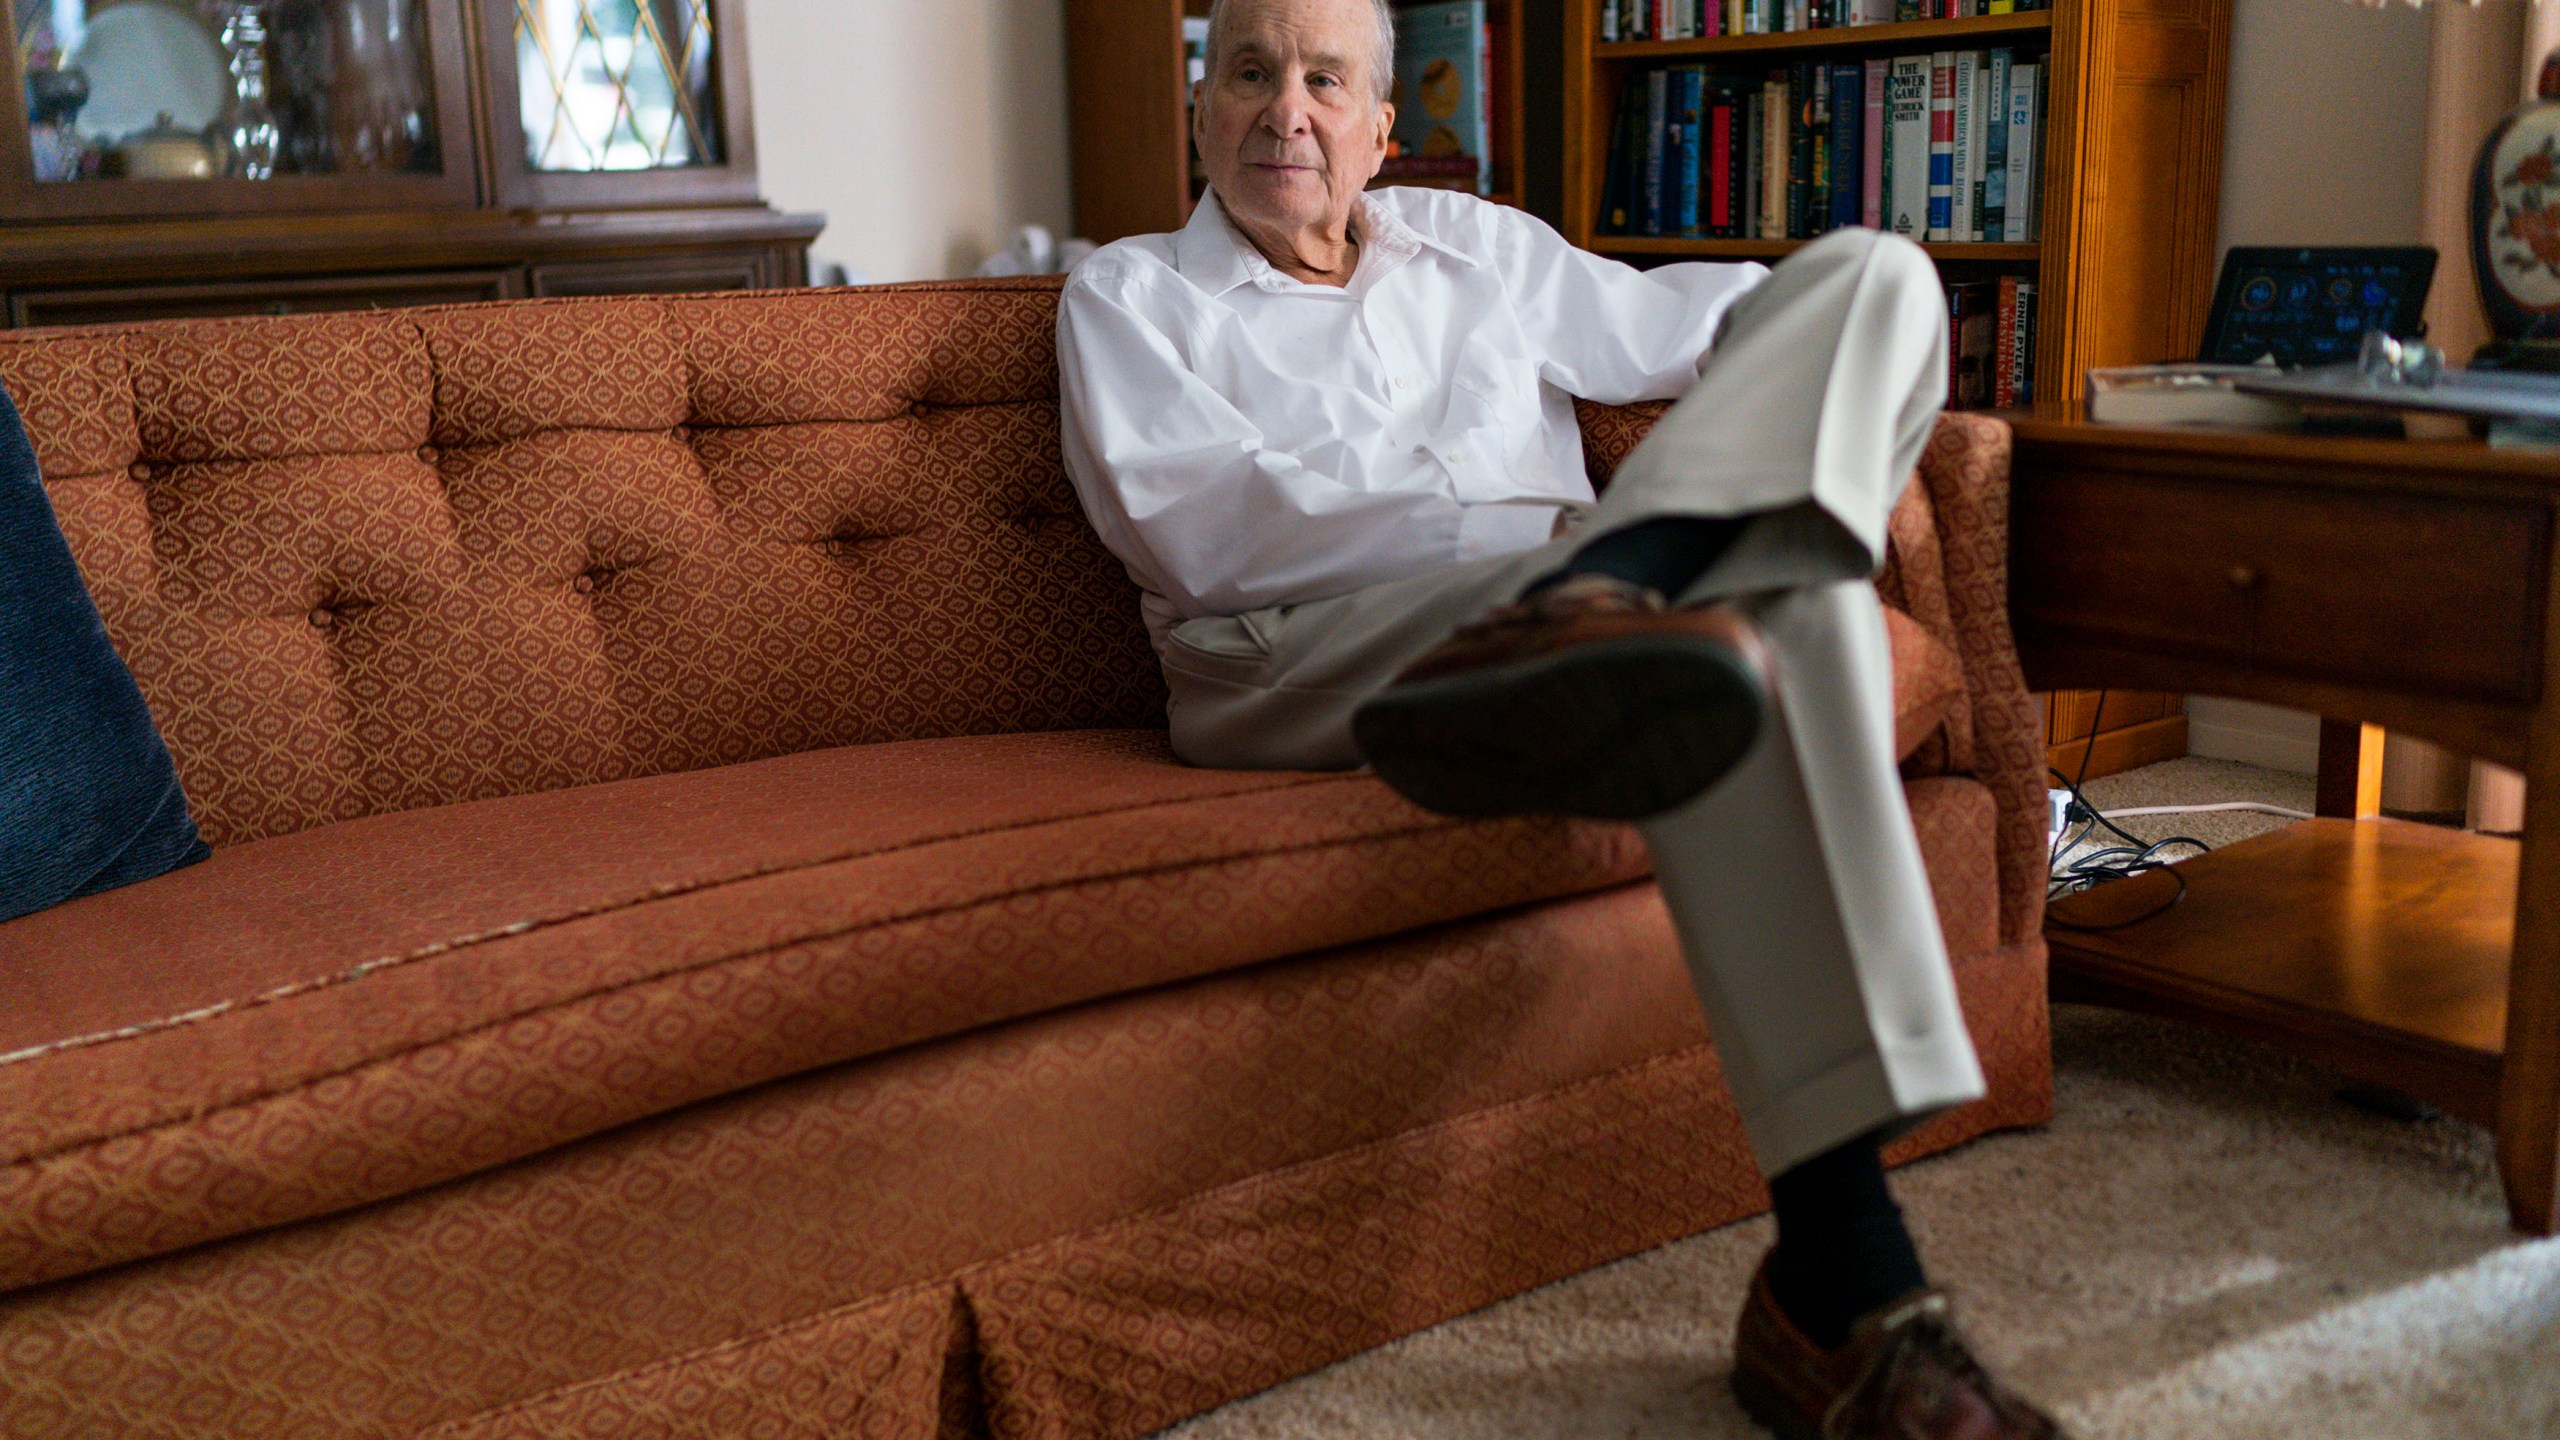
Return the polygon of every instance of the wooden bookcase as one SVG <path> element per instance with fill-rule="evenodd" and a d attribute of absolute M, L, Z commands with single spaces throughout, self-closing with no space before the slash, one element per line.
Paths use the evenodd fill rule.
<path fill-rule="evenodd" d="M 2213 282 L 2231 0 L 2056 0 L 2049 11 L 1681 41 L 1598 42 L 1599 0 L 1565 0 L 1564 155 L 1565 234 L 1584 247 L 1630 259 L 1774 259 L 1805 242 L 1601 236 L 1596 231 L 1619 88 L 1628 72 L 1669 63 L 1782 63 L 1801 58 L 1843 59 L 2001 46 L 2050 54 L 2039 241 L 2029 244 L 1938 244 L 1927 247 L 1954 279 L 2014 273 L 2036 279 L 2040 322 L 2036 361 L 2038 405 L 2065 412 L 2077 406 L 2088 367 L 2190 357 L 2199 342 Z"/>
<path fill-rule="evenodd" d="M 1641 264 L 1671 259 L 1776 259 L 1805 242 L 1605 236 L 1596 233 L 1619 88 L 1629 72 L 1668 63 L 1782 63 L 1801 58 L 1857 58 L 2003 46 L 2049 56 L 2039 240 L 2028 244 L 1933 244 L 1926 247 L 1953 281 L 2015 274 L 2038 283 L 2039 332 L 2034 361 L 2039 412 L 2075 414 L 2089 368 L 2190 357 L 2197 351 L 2214 281 L 2231 0 L 2055 0 L 2049 11 L 1681 41 L 1598 42 L 1599 0 L 1565 0 L 1563 180 L 1566 235 L 1580 245 Z M 2049 755 L 2064 774 L 2104 775 L 2186 753 L 2186 723 L 2179 696 L 2110 694 L 2101 715 L 2095 691 L 2045 696 Z"/>
<path fill-rule="evenodd" d="M 1066 13 L 1076 233 L 1102 244 L 1131 235 L 1170 232 L 1186 224 L 1201 188 L 1188 129 L 1190 115 L 1181 22 L 1208 13 L 1209 0 L 1068 0 Z M 1489 0 L 1488 17 L 1493 36 L 1493 200 L 1516 205 L 1522 192 L 1525 129 L 1522 14 L 1529 0 Z"/>

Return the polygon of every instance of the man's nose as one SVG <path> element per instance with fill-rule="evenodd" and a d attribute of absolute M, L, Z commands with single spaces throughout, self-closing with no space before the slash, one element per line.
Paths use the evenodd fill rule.
<path fill-rule="evenodd" d="M 1285 82 L 1262 112 L 1261 124 L 1278 138 L 1292 138 L 1307 133 L 1310 127 L 1311 100 L 1302 81 L 1293 78 Z"/>

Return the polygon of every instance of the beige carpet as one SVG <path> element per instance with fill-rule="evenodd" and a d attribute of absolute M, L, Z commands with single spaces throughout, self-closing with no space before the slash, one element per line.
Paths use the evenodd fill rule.
<path fill-rule="evenodd" d="M 2456 1121 L 2402 1124 L 2338 1104 L 2327 1073 L 2201 1029 L 2065 1006 L 2055 1012 L 2058 1120 L 2043 1132 L 1994 1137 L 1898 1172 L 1897 1186 L 1934 1273 L 1956 1290 L 1961 1313 L 1988 1358 L 2090 1440 L 2412 1440 L 2560 1438 L 2560 1241 L 2525 1243 L 2507 1230 L 2485 1133 Z M 1653 1251 L 1462 1318 L 1167 1431 L 1165 1440 L 1640 1440 L 1760 1436 L 1725 1394 L 1730 1318 L 1769 1231 L 1763 1218 Z M 2092 796 L 2108 807 L 2237 798 L 2307 802 L 2307 782 L 2244 767 L 2185 760 L 2100 784 Z M 2223 817 L 2171 827 L 2220 844 L 2259 826 L 2250 817 Z"/>

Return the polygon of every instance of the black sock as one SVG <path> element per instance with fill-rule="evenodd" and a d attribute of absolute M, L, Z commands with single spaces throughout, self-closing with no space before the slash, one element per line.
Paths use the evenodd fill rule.
<path fill-rule="evenodd" d="M 1846 1143 L 1791 1168 L 1771 1180 L 1779 1237 L 1770 1264 L 1770 1284 L 1779 1307 L 1818 1347 L 1837 1349 L 1859 1318 L 1927 1282 L 1919 1260 L 1885 1180 L 1878 1141 L 1871 1136 Z"/>
<path fill-rule="evenodd" d="M 1533 583 L 1523 596 L 1532 595 L 1579 574 L 1605 574 L 1654 590 L 1674 600 L 1725 553 L 1747 523 L 1740 518 L 1667 516 L 1640 522 L 1602 536 L 1582 547 L 1565 567 Z"/>

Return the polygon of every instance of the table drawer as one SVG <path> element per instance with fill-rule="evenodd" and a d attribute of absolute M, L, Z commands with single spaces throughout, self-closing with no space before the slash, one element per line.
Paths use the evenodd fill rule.
<path fill-rule="evenodd" d="M 2528 702 L 2538 698 L 2549 512 L 2529 501 L 2198 480 L 2139 473 L 2068 474 L 2047 471 L 2019 483 L 2013 509 L 2013 615 L 2023 640 L 2044 637 L 2212 659 L 2305 679 L 2499 701 Z M 2385 588 L 2367 580 L 2385 574 L 2428 576 L 2426 585 Z"/>

